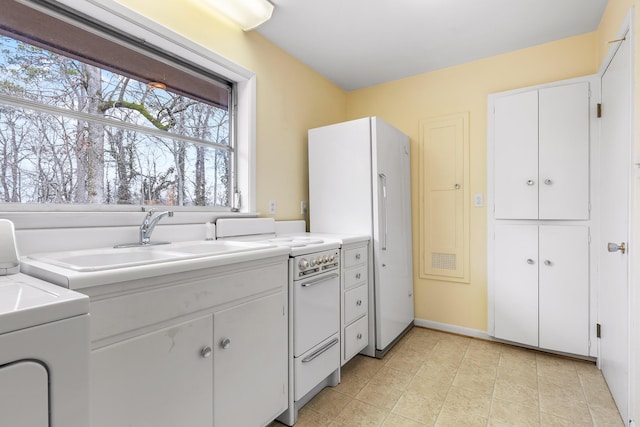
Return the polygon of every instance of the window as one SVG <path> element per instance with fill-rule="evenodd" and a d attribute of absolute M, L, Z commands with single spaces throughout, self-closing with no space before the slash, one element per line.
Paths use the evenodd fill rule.
<path fill-rule="evenodd" d="M 222 78 L 179 56 L 167 55 L 164 50 L 141 46 L 107 28 L 80 21 L 71 24 L 12 1 L 2 0 L 4 11 L 9 10 L 0 20 L 0 201 L 6 203 L 203 206 L 230 208 L 238 186 L 249 189 L 251 180 L 246 177 L 250 164 L 237 165 L 237 148 L 233 109 L 236 97 L 236 82 Z M 238 169 L 246 173 L 237 180 Z M 241 145 L 245 150 L 252 144 L 245 142 Z"/>

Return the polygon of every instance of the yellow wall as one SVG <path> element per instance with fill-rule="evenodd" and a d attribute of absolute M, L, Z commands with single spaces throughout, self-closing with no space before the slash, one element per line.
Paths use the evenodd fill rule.
<path fill-rule="evenodd" d="M 371 115 L 380 116 L 409 135 L 413 152 L 417 153 L 420 120 L 460 112 L 470 112 L 470 198 L 476 193 L 486 194 L 486 171 L 487 95 L 491 93 L 590 74 L 597 72 L 596 32 L 578 36 L 530 48 L 352 92 L 348 93 L 347 114 L 350 119 Z M 414 267 L 415 305 L 416 318 L 487 331 L 487 288 L 486 249 L 487 243 L 486 208 L 471 208 L 470 227 L 470 255 L 471 279 L 469 284 L 420 279 Z M 419 249 L 418 222 L 418 159 L 412 155 L 412 181 L 414 266 L 417 266 Z"/>
<path fill-rule="evenodd" d="M 191 0 L 172 1 L 168 0 L 117 0 L 122 4 L 256 73 L 257 79 L 257 161 L 257 208 L 265 217 L 268 213 L 268 200 L 277 201 L 276 219 L 305 219 L 300 213 L 300 201 L 308 200 L 307 129 L 342 121 L 346 118 L 346 93 L 336 86 L 255 32 L 243 32 L 236 25 L 200 6 L 206 2 Z"/>

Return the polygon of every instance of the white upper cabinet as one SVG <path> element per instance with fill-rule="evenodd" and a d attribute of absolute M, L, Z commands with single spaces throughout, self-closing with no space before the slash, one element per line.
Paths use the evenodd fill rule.
<path fill-rule="evenodd" d="M 495 102 L 494 123 L 494 187 L 495 219 L 589 220 L 589 83 L 583 82 L 570 84 L 529 91 L 498 98 Z"/>

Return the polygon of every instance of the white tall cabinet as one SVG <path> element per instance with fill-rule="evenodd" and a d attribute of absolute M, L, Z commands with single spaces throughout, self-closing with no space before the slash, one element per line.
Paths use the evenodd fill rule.
<path fill-rule="evenodd" d="M 593 148 L 591 125 L 595 108 L 591 98 L 596 79 L 582 78 L 547 85 L 494 94 L 489 97 L 488 174 L 488 222 L 489 334 L 499 339 L 554 351 L 585 356 L 595 355 L 595 349 L 589 348 L 592 337 L 590 316 L 592 301 L 590 289 L 592 270 L 590 259 L 590 239 L 594 224 L 591 212 L 591 202 L 595 195 L 590 184 L 594 172 L 590 166 L 590 153 Z"/>

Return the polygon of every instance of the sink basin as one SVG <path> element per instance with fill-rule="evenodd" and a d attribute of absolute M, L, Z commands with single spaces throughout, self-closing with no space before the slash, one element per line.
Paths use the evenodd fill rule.
<path fill-rule="evenodd" d="M 42 262 L 81 272 L 99 271 L 187 259 L 221 255 L 275 247 L 275 245 L 250 242 L 212 241 L 192 241 L 156 246 L 107 248 L 29 255 L 28 258 Z"/>
<path fill-rule="evenodd" d="M 273 247 L 274 245 L 270 245 L 252 242 L 248 242 L 216 240 L 207 241 L 180 243 L 171 244 L 171 251 L 182 252 L 194 255 L 202 255 L 204 256 L 225 253 L 234 253 L 241 252 L 263 248 Z"/>
<path fill-rule="evenodd" d="M 109 248 L 97 250 L 74 251 L 37 255 L 29 255 L 32 259 L 78 271 L 93 271 L 128 267 L 138 265 L 156 263 L 173 259 L 177 259 L 184 256 L 184 254 L 165 250 L 158 250 L 154 248 L 138 248 L 116 249 Z"/>

